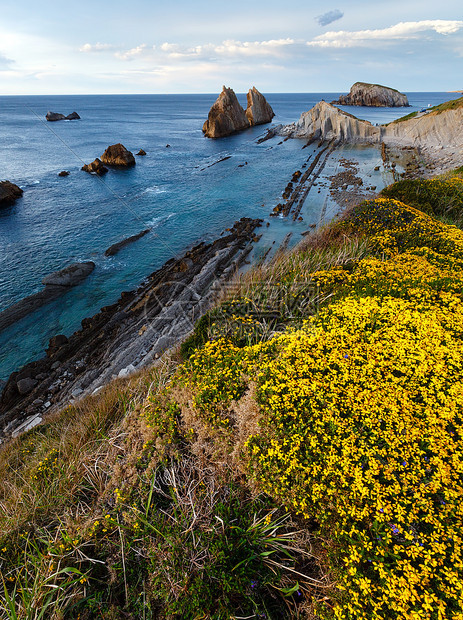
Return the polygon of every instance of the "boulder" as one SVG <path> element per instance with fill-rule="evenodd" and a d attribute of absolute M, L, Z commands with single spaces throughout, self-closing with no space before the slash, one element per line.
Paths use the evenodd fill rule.
<path fill-rule="evenodd" d="M 250 124 L 245 112 L 239 103 L 235 93 L 231 88 L 226 88 L 224 85 L 222 91 L 216 101 L 212 106 L 209 112 L 208 118 L 203 125 L 203 132 L 206 137 L 213 138 L 225 137 L 248 128 Z"/>
<path fill-rule="evenodd" d="M 351 88 L 348 95 L 340 96 L 338 101 L 331 102 L 336 105 L 349 105 L 358 106 L 381 107 L 405 107 L 410 106 L 406 95 L 394 89 L 376 84 L 372 84 L 360 82 L 356 82 Z"/>
<path fill-rule="evenodd" d="M 108 172 L 108 168 L 105 167 L 102 163 L 99 158 L 97 158 L 91 163 L 83 166 L 81 169 L 86 172 L 96 174 L 101 176 L 102 175 Z"/>
<path fill-rule="evenodd" d="M 68 343 L 68 338 L 64 335 L 60 334 L 55 336 L 50 339 L 48 349 L 46 349 L 47 356 L 50 357 L 54 356 L 59 349 Z"/>
<path fill-rule="evenodd" d="M 138 156 L 144 156 L 146 155 L 146 151 L 145 153 L 144 149 L 140 149 L 138 153 L 135 154 Z"/>
<path fill-rule="evenodd" d="M 255 87 L 255 86 L 247 92 L 247 103 L 246 116 L 251 126 L 269 123 L 275 115 L 273 110 L 264 97 Z"/>
<path fill-rule="evenodd" d="M 80 119 L 80 117 L 77 112 L 73 112 L 67 116 L 64 115 L 60 113 L 56 113 L 54 112 L 48 111 L 46 115 L 46 120 L 52 122 L 54 122 L 62 120 L 76 120 Z"/>
<path fill-rule="evenodd" d="M 60 177 L 65 177 L 69 175 L 71 173 L 68 171 L 62 171 L 57 175 Z"/>
<path fill-rule="evenodd" d="M 38 383 L 36 379 L 28 378 L 22 378 L 24 379 L 20 379 L 17 383 L 17 387 L 18 391 L 21 395 L 29 394 L 27 393 L 31 392 L 37 384 Z"/>
<path fill-rule="evenodd" d="M 135 165 L 135 159 L 132 153 L 125 148 L 122 144 L 119 143 L 114 145 L 109 146 L 102 155 L 101 160 L 104 164 L 111 166 L 118 167 L 127 167 Z"/>
<path fill-rule="evenodd" d="M 74 263 L 60 271 L 54 272 L 43 278 L 42 282 L 45 286 L 49 286 L 72 287 L 84 280 L 95 268 L 95 263 L 89 260 L 88 262 Z"/>
<path fill-rule="evenodd" d="M 50 122 L 55 122 L 61 120 L 65 120 L 66 116 L 60 113 L 56 113 L 54 112 L 48 111 L 46 115 L 46 120 Z"/>
<path fill-rule="evenodd" d="M 8 181 L 2 181 L 0 184 L 0 207 L 7 206 L 12 204 L 19 198 L 23 195 L 23 190 L 16 185 Z"/>

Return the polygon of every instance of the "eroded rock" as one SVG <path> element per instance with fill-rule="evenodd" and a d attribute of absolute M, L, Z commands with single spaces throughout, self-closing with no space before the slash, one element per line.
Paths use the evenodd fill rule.
<path fill-rule="evenodd" d="M 66 116 L 60 113 L 56 113 L 54 112 L 48 111 L 46 115 L 46 120 L 50 122 L 54 122 L 62 120 L 76 120 L 80 119 L 80 117 L 76 111 L 75 113 L 75 111 L 70 114 Z"/>
<path fill-rule="evenodd" d="M 84 165 L 82 168 L 83 171 L 101 176 L 102 175 L 108 172 L 108 168 L 104 166 L 99 158 L 96 158 L 92 163 Z"/>
<path fill-rule="evenodd" d="M 255 86 L 247 92 L 247 103 L 246 116 L 251 126 L 269 123 L 275 115 L 273 110 L 264 97 L 255 87 Z"/>
<path fill-rule="evenodd" d="M 222 91 L 216 101 L 210 109 L 207 121 L 203 124 L 203 132 L 206 137 L 213 138 L 225 137 L 248 128 L 250 124 L 245 112 L 239 102 L 233 89 L 223 86 Z"/>
<path fill-rule="evenodd" d="M 7 206 L 12 204 L 19 198 L 23 195 L 23 190 L 16 185 L 8 181 L 2 181 L 0 184 L 0 207 Z"/>
<path fill-rule="evenodd" d="M 101 157 L 102 163 L 110 166 L 117 167 L 129 167 L 135 165 L 136 161 L 132 153 L 128 150 L 120 143 L 112 145 L 107 148 Z"/>

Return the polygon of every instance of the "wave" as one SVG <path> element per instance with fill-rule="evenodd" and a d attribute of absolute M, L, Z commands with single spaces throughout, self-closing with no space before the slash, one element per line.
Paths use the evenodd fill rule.
<path fill-rule="evenodd" d="M 140 193 L 142 194 L 140 195 L 147 194 L 160 194 L 167 193 L 167 190 L 157 185 L 153 185 L 153 186 L 148 187 Z"/>
<path fill-rule="evenodd" d="M 176 213 L 170 213 L 162 216 L 156 217 L 152 219 L 147 221 L 147 225 L 152 229 L 156 229 L 157 228 L 163 223 L 167 221 L 176 215 Z"/>

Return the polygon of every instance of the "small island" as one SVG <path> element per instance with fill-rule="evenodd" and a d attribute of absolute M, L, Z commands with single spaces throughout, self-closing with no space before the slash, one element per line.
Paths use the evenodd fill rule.
<path fill-rule="evenodd" d="M 331 102 L 332 104 L 337 105 L 361 106 L 376 107 L 406 107 L 410 106 L 407 96 L 395 89 L 377 84 L 373 84 L 361 82 L 356 82 L 351 88 L 348 95 L 341 95 L 338 100 Z"/>
<path fill-rule="evenodd" d="M 263 95 L 259 92 L 255 86 L 247 92 L 247 107 L 246 112 L 240 105 L 233 89 L 223 86 L 222 91 L 216 101 L 210 109 L 208 117 L 203 126 L 203 132 L 206 137 L 213 138 L 225 137 L 246 129 L 252 126 L 271 122 L 275 114 Z"/>

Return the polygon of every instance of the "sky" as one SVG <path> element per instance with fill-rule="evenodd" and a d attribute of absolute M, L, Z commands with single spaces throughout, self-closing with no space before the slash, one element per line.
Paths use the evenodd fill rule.
<path fill-rule="evenodd" d="M 438 2 L 407 0 L 341 0 L 315 2 L 308 0 L 235 0 L 221 3 L 202 0 L 114 0 L 107 2 L 56 3 L 49 0 L 0 0 L 0 95 L 158 93 L 216 93 L 225 85 L 244 93 L 253 85 L 263 92 L 347 92 L 355 81 L 380 83 L 405 91 L 446 91 L 463 89 L 463 11 L 461 0 L 442 0 Z"/>

